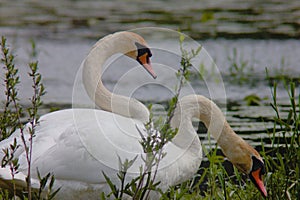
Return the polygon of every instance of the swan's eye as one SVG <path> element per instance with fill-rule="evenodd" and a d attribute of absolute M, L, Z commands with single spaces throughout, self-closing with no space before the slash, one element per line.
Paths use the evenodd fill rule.
<path fill-rule="evenodd" d="M 150 62 L 149 58 L 153 55 L 152 54 L 149 48 L 137 42 L 135 44 L 137 48 L 138 56 L 137 54 L 137 59 L 140 63 L 140 59 L 144 57 L 146 61 L 146 63 L 149 63 Z"/>
<path fill-rule="evenodd" d="M 265 166 L 263 162 L 254 156 L 252 156 L 252 162 L 253 160 L 252 167 L 252 171 L 256 171 L 257 169 L 261 169 L 260 174 L 263 175 L 266 173 L 265 168 Z"/>
<path fill-rule="evenodd" d="M 151 75 L 154 79 L 157 77 L 153 69 L 152 68 L 150 61 L 150 56 L 151 58 L 152 54 L 149 48 L 136 42 L 135 44 L 137 48 L 137 54 L 138 54 L 136 59 Z"/>

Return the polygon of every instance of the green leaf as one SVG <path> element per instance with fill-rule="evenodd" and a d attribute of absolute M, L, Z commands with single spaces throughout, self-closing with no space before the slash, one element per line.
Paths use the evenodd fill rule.
<path fill-rule="evenodd" d="M 103 170 L 102 173 L 111 190 L 113 195 L 116 197 L 114 198 L 118 198 L 119 191 L 118 191 L 117 187 L 113 184 L 111 180 L 104 172 Z"/>
<path fill-rule="evenodd" d="M 183 42 L 185 38 L 184 34 L 180 33 L 179 38 L 180 43 L 184 43 Z"/>

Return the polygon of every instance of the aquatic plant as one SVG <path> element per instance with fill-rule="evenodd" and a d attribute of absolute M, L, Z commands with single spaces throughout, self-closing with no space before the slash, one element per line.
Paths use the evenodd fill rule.
<path fill-rule="evenodd" d="M 52 199 L 59 190 L 52 192 L 52 187 L 55 179 L 53 175 L 48 174 L 44 177 L 39 176 L 40 184 L 40 188 L 38 192 L 33 192 L 31 186 L 31 163 L 33 148 L 33 138 L 35 135 L 35 129 L 39 122 L 39 116 L 38 111 L 42 103 L 41 97 L 46 93 L 42 81 L 42 77 L 38 70 L 38 61 L 28 63 L 30 70 L 28 74 L 32 81 L 33 94 L 31 98 L 29 98 L 31 105 L 26 110 L 29 117 L 28 121 L 29 127 L 29 138 L 26 139 L 24 131 L 24 124 L 20 121 L 23 114 L 23 108 L 19 102 L 18 93 L 18 84 L 20 84 L 18 73 L 18 70 L 14 63 L 15 56 L 12 54 L 6 43 L 6 38 L 2 36 L 0 45 L 2 54 L 1 63 L 5 73 L 4 83 L 5 89 L 5 95 L 4 110 L 0 114 L 0 138 L 2 140 L 8 137 L 15 131 L 19 129 L 21 136 L 22 144 L 18 144 L 16 138 L 9 148 L 3 149 L 4 155 L 1 162 L 1 167 L 9 167 L 13 181 L 12 182 L 12 193 L 14 200 L 18 192 L 15 185 L 14 180 L 15 175 L 19 172 L 18 158 L 14 158 L 14 154 L 18 148 L 23 148 L 26 153 L 26 157 L 28 168 L 26 181 L 27 183 L 27 190 L 17 195 L 29 200 L 33 199 L 42 199 L 41 194 L 49 180 L 50 182 L 47 197 L 48 199 Z M 1 199 L 8 199 L 8 192 L 1 189 L 0 195 Z M 35 49 L 35 44 L 31 46 Z"/>
<path fill-rule="evenodd" d="M 227 58 L 230 64 L 229 65 L 229 74 L 231 81 L 236 82 L 234 83 L 242 84 L 249 83 L 249 82 L 253 77 L 254 69 L 253 67 L 248 60 L 245 60 L 242 55 L 238 54 L 238 52 L 237 48 L 233 48 L 233 50 L 232 55 L 228 55 L 228 57 Z M 251 81 L 250 83 L 252 84 L 256 83 Z"/>
<path fill-rule="evenodd" d="M 246 95 L 248 96 L 244 97 L 244 101 L 246 101 L 246 104 L 249 106 L 256 106 L 261 105 L 261 103 L 262 99 L 260 97 L 255 94 L 249 94 L 251 95 Z"/>
<path fill-rule="evenodd" d="M 300 121 L 300 94 L 296 95 L 296 86 L 295 82 L 291 82 L 285 87 L 288 94 L 290 103 L 286 108 L 288 109 L 288 114 L 286 118 L 282 117 L 280 113 L 280 109 L 277 100 L 277 84 L 274 80 L 272 88 L 272 101 L 271 105 L 276 115 L 274 118 L 274 127 L 272 132 L 270 132 L 272 148 L 267 151 L 263 151 L 267 169 L 269 173 L 266 180 L 270 191 L 270 199 L 279 199 L 283 198 L 288 199 L 297 199 L 300 195 Z M 276 132 L 280 132 L 281 136 L 280 141 L 275 135 Z M 280 128 L 277 131 L 278 124 Z"/>

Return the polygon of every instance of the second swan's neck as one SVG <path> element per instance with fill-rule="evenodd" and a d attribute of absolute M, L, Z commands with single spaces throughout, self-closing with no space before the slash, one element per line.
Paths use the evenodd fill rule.
<path fill-rule="evenodd" d="M 112 93 L 106 89 L 102 82 L 101 78 L 102 74 L 102 68 L 106 60 L 113 55 L 119 53 L 124 54 L 134 50 L 132 49 L 128 49 L 129 44 L 125 44 L 130 42 L 126 36 L 126 33 L 119 32 L 112 35 L 107 36 L 96 43 L 86 58 L 83 64 L 83 82 L 86 90 L 89 96 L 95 103 L 99 107 L 104 110 L 127 117 L 140 120 L 145 123 L 149 121 L 149 112 L 147 108 L 140 102 L 134 99 Z"/>
<path fill-rule="evenodd" d="M 207 128 L 209 134 L 211 134 L 218 143 L 224 152 L 225 154 L 228 148 L 229 149 L 228 145 L 232 144 L 232 142 L 236 142 L 240 141 L 240 136 L 236 135 L 227 122 L 221 110 L 217 106 L 217 105 L 205 97 L 198 95 L 190 95 L 182 98 L 179 102 L 177 107 L 173 118 L 170 125 L 174 128 L 178 128 L 178 132 L 172 141 L 176 145 L 182 148 L 188 148 L 194 151 L 200 151 L 201 147 L 201 144 L 198 136 L 192 125 L 192 119 L 196 118 L 203 122 Z"/>

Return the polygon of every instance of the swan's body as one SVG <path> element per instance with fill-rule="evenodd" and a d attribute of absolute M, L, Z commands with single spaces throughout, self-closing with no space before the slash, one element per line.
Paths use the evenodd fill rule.
<path fill-rule="evenodd" d="M 149 119 L 149 112 L 145 106 L 138 101 L 121 96 L 111 94 L 103 85 L 100 79 L 101 67 L 106 59 L 117 51 L 132 57 L 137 57 L 152 54 L 147 50 L 142 52 L 133 49 L 137 42 L 147 48 L 142 38 L 132 33 L 123 32 L 112 35 L 98 42 L 86 59 L 84 63 L 83 77 L 87 92 L 97 105 L 107 111 L 92 109 L 70 109 L 47 114 L 40 118 L 40 123 L 37 128 L 33 143 L 32 172 L 33 186 L 38 187 L 36 169 L 37 167 L 42 175 L 51 172 L 56 176 L 55 187 L 61 187 L 61 191 L 57 194 L 57 199 L 97 199 L 102 191 L 108 192 L 109 190 L 102 172 L 109 176 L 116 185 L 120 184 L 116 175 L 119 169 L 118 155 L 122 160 L 131 159 L 138 155 L 137 159 L 127 174 L 128 181 L 138 175 L 140 171 L 140 166 L 144 163 L 141 158 L 143 151 L 139 142 L 141 137 L 139 132 L 143 130 L 143 124 Z M 202 159 L 201 143 L 192 125 L 192 118 L 196 117 L 204 122 L 210 133 L 214 136 L 229 159 L 244 172 L 248 174 L 254 170 L 253 156 L 263 163 L 257 152 L 232 131 L 219 108 L 213 102 L 202 96 L 196 95 L 190 95 L 181 99 L 171 122 L 172 128 L 178 128 L 178 134 L 165 147 L 166 156 L 162 160 L 159 167 L 156 180 L 161 182 L 160 186 L 165 190 L 169 186 L 177 184 L 190 178 L 196 173 Z M 23 148 L 19 148 L 14 157 L 19 157 L 20 169 L 16 177 L 20 188 L 27 172 L 27 165 Z M 0 171 L 0 185 L 4 186 L 11 179 L 9 169 L 3 167 Z M 16 137 L 21 145 L 20 132 L 16 132 L 11 136 L 0 143 L 1 149 L 9 146 Z M 140 64 L 145 64 L 147 69 L 148 59 L 143 59 Z M 155 77 L 152 72 L 148 67 L 149 72 Z M 24 129 L 26 134 L 28 130 Z"/>
<path fill-rule="evenodd" d="M 118 157 L 132 159 L 138 154 L 138 157 L 134 164 L 129 170 L 127 177 L 129 180 L 139 175 L 139 168 L 143 163 L 140 156 L 143 151 L 139 142 L 141 138 L 137 130 L 136 125 L 143 126 L 142 122 L 99 110 L 85 109 L 68 109 L 70 110 L 57 111 L 43 116 L 37 130 L 37 135 L 34 141 L 34 152 L 32 160 L 32 169 L 38 168 L 40 173 L 44 175 L 51 171 L 56 177 L 55 185 L 62 188 L 58 194 L 57 199 L 97 199 L 103 190 L 109 194 L 109 189 L 102 174 L 103 170 L 118 185 L 117 174 L 119 167 Z M 178 183 L 191 177 L 198 168 L 200 164 L 201 148 L 194 154 L 185 151 L 170 142 L 166 149 L 167 155 L 163 160 L 160 166 L 162 168 L 157 175 L 157 179 L 162 181 L 161 185 L 166 189 L 168 185 L 173 185 Z M 16 154 L 20 159 L 21 166 L 20 171 L 25 174 L 27 173 L 26 159 L 23 151 Z M 62 123 L 50 124 L 46 122 L 55 121 L 59 118 Z M 37 177 L 36 170 L 32 170 L 32 176 Z M 5 146 L 13 141 L 5 141 Z M 118 122 L 119 126 L 111 122 Z M 18 137 L 16 132 L 13 137 Z M 20 139 L 17 143 L 21 144 Z"/>

